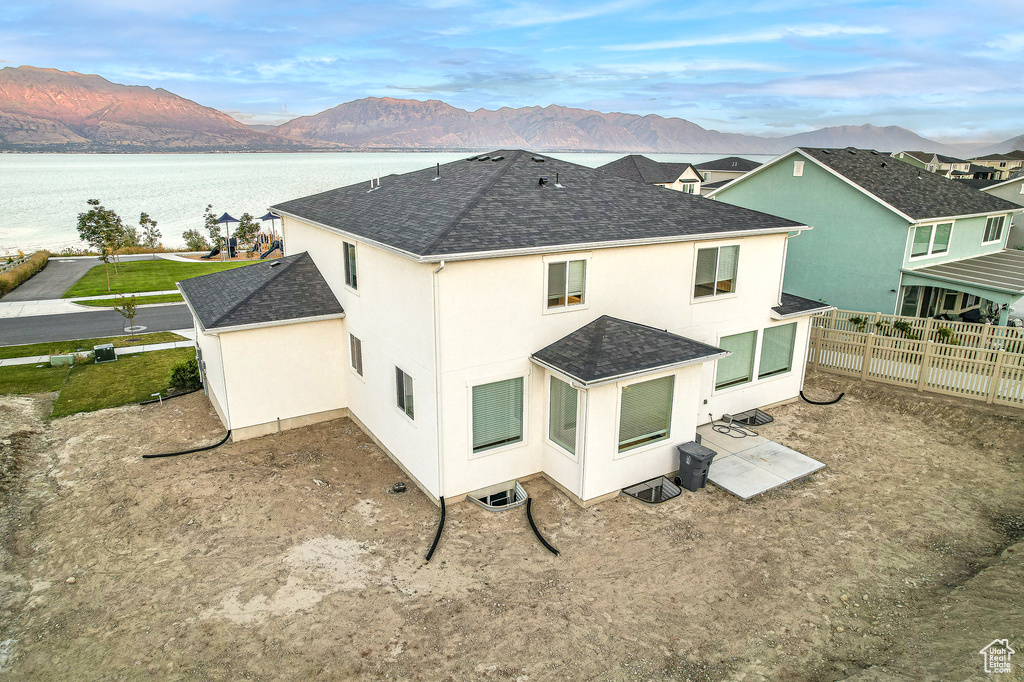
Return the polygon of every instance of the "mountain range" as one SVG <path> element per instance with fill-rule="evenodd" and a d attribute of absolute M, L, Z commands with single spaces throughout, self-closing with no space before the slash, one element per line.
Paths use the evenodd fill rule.
<path fill-rule="evenodd" d="M 345 103 L 315 115 L 300 117 L 277 126 L 246 126 L 225 114 L 159 88 L 115 84 L 99 76 L 23 66 L 0 69 L 0 151 L 241 151 L 394 150 L 526 148 L 538 151 L 585 151 L 669 153 L 777 154 L 797 146 L 842 147 L 851 146 L 891 151 L 920 149 L 959 157 L 964 149 L 938 143 L 896 126 L 880 127 L 871 125 L 830 127 L 783 137 L 767 137 L 717 132 L 680 118 L 595 111 L 559 106 L 464 110 L 437 100 L 422 101 L 387 98 L 366 98 Z M 990 147 L 969 146 L 973 155 L 1024 148 L 1024 135 Z"/>

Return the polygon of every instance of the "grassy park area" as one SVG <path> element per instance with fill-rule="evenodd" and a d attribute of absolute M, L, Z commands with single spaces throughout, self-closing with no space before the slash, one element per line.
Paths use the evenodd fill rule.
<path fill-rule="evenodd" d="M 251 264 L 247 262 L 205 262 L 187 263 L 160 259 L 152 261 L 130 261 L 118 264 L 116 276 L 113 264 L 106 266 L 102 264 L 95 266 L 63 294 L 63 298 L 101 295 L 115 293 L 133 293 L 153 291 L 164 291 L 174 289 L 176 281 Z M 110 289 L 107 288 L 107 276 L 104 267 L 109 267 Z"/>
<path fill-rule="evenodd" d="M 72 353 L 80 350 L 90 350 L 96 345 L 112 343 L 116 348 L 138 346 L 186 340 L 183 336 L 170 332 L 157 332 L 130 336 L 105 337 L 65 341 L 55 341 L 31 344 L 4 346 L 0 346 L 0 359 Z"/>
<path fill-rule="evenodd" d="M 115 362 L 96 364 L 92 363 L 78 364 L 71 368 L 30 365 L 0 367 L 0 395 L 18 395 L 43 392 L 60 391 L 50 416 L 54 418 L 81 412 L 87 412 L 147 400 L 156 392 L 166 393 L 169 387 L 172 367 L 179 362 L 196 357 L 194 348 L 181 348 L 122 356 Z"/>
<path fill-rule="evenodd" d="M 180 294 L 162 294 L 164 295 L 136 296 L 136 305 L 144 305 L 168 303 L 179 303 L 184 301 Z M 119 298 L 112 299 L 101 299 L 85 301 L 79 301 L 75 304 L 92 307 L 118 307 L 122 304 Z"/>

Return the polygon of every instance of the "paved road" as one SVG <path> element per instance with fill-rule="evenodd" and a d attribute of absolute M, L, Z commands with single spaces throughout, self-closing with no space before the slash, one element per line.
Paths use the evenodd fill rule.
<path fill-rule="evenodd" d="M 110 309 L 94 312 L 12 318 L 0 320 L 0 345 L 10 345 L 111 336 L 124 335 L 125 320 L 119 313 Z M 147 332 L 166 331 L 193 327 L 193 319 L 186 305 L 178 305 L 140 308 L 133 324 L 145 326 Z"/>
<path fill-rule="evenodd" d="M 88 272 L 91 268 L 101 264 L 98 258 L 74 258 L 66 259 L 52 256 L 45 268 L 12 292 L 2 297 L 2 302 L 11 302 L 54 299 L 60 299 L 63 293 Z M 150 254 L 121 256 L 121 261 L 152 259 Z"/>

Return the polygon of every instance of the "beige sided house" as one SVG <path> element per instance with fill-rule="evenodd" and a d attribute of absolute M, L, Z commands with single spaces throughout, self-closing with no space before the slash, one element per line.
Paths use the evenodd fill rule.
<path fill-rule="evenodd" d="M 703 176 L 692 164 L 684 163 L 659 162 L 642 155 L 626 155 L 597 169 L 614 175 L 646 184 L 659 186 L 691 194 L 700 194 Z"/>
<path fill-rule="evenodd" d="M 629 485 L 676 470 L 676 445 L 693 440 L 699 423 L 796 397 L 802 386 L 811 315 L 827 306 L 781 293 L 788 238 L 810 228 L 792 221 L 627 180 L 597 170 L 522 151 L 499 151 L 452 163 L 289 201 L 271 207 L 283 219 L 284 259 L 186 280 L 178 284 L 194 316 L 206 391 L 236 440 L 344 415 L 352 417 L 433 499 L 454 497 L 541 473 L 579 502 L 589 503 Z"/>

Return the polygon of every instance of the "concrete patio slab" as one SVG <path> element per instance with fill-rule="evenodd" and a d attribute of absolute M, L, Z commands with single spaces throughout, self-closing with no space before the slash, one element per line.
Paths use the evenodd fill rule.
<path fill-rule="evenodd" d="M 718 452 L 709 469 L 708 478 L 710 482 L 743 500 L 747 500 L 754 496 L 809 475 L 824 468 L 825 464 L 759 435 L 736 438 L 714 431 L 710 423 L 696 429 L 704 445 Z"/>

